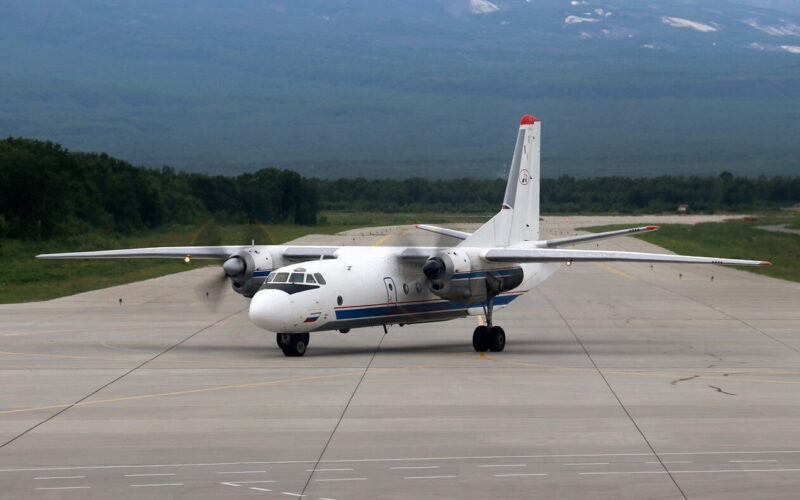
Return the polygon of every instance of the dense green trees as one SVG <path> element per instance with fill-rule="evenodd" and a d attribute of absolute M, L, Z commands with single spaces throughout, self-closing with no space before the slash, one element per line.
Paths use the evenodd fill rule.
<path fill-rule="evenodd" d="M 274 169 L 265 169 L 235 177 L 180 173 L 168 167 L 159 170 L 136 167 L 103 154 L 79 153 L 70 152 L 53 143 L 19 138 L 9 138 L 0 142 L 0 237 L 29 238 L 47 238 L 59 235 L 76 234 L 89 229 L 127 233 L 134 230 L 154 228 L 166 223 L 197 223 L 212 217 L 233 221 L 315 223 L 318 211 L 318 195 L 315 185 L 294 172 Z"/>
<path fill-rule="evenodd" d="M 320 209 L 333 209 L 392 212 L 459 212 L 490 213 L 498 209 L 503 197 L 506 183 L 503 179 L 474 179 L 432 180 L 417 178 L 394 180 L 360 178 L 332 180 L 306 179 L 291 170 L 264 169 L 234 177 L 178 172 L 168 166 L 159 170 L 133 166 L 104 154 L 70 152 L 50 142 L 10 138 L 0 141 L 0 237 L 36 239 L 75 234 L 91 229 L 121 233 L 154 228 L 167 223 L 198 223 L 211 217 L 234 222 L 290 222 L 314 225 Z M 580 179 L 568 176 L 541 180 L 542 213 L 653 213 L 674 212 L 679 204 L 688 204 L 691 212 L 735 211 L 765 209 L 794 204 L 800 201 L 800 177 L 740 177 L 724 172 L 716 177 L 680 177 L 666 176 L 647 178 L 607 177 Z"/>

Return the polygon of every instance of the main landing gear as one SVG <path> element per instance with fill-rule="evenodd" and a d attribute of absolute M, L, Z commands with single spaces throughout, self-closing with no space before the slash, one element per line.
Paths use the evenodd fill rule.
<path fill-rule="evenodd" d="M 503 351 L 505 344 L 505 332 L 501 327 L 492 325 L 493 297 L 491 294 L 487 300 L 487 304 L 484 309 L 486 316 L 487 325 L 480 325 L 474 330 L 472 343 L 475 351 L 482 352 L 489 351 L 498 352 Z"/>
<path fill-rule="evenodd" d="M 306 352 L 310 337 L 309 333 L 290 334 L 276 333 L 276 340 L 277 344 L 281 349 L 286 357 L 296 357 L 303 356 Z"/>

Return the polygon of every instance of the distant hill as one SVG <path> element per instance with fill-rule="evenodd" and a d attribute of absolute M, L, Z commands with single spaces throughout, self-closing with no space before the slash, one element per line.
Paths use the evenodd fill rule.
<path fill-rule="evenodd" d="M 105 151 L 138 164 L 233 174 L 274 165 L 317 177 L 500 177 L 506 173 L 520 114 L 532 112 L 544 121 L 543 175 L 602 176 L 606 175 L 717 174 L 723 170 L 745 176 L 797 174 L 800 162 L 800 4 L 792 0 L 664 0 L 659 2 L 571 0 L 410 0 L 396 3 L 361 0 L 193 0 L 117 2 L 109 0 L 5 0 L 0 5 L 0 134 L 54 140 L 73 150 Z"/>

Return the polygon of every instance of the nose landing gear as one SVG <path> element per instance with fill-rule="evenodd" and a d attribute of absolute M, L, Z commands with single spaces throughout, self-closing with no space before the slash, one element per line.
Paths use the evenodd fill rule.
<path fill-rule="evenodd" d="M 304 355 L 307 349 L 310 337 L 309 333 L 290 334 L 280 333 L 276 333 L 276 340 L 278 347 L 282 350 L 284 355 L 288 357 L 299 357 Z"/>

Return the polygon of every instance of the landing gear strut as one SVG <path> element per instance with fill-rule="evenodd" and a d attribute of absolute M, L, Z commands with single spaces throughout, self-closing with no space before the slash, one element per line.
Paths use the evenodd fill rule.
<path fill-rule="evenodd" d="M 473 337 L 473 347 L 475 351 L 482 352 L 488 351 L 498 352 L 503 351 L 505 344 L 505 332 L 501 327 L 492 325 L 493 300 L 494 296 L 490 294 L 487 299 L 487 303 L 484 309 L 485 312 L 487 325 L 480 325 L 474 330 Z"/>
<path fill-rule="evenodd" d="M 310 337 L 309 333 L 289 334 L 281 333 L 277 333 L 276 338 L 277 344 L 281 349 L 286 357 L 296 357 L 303 356 L 306 352 Z"/>

